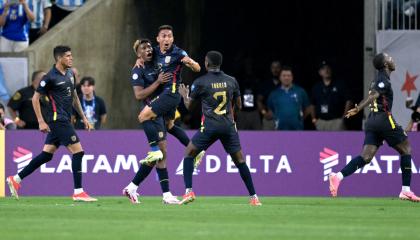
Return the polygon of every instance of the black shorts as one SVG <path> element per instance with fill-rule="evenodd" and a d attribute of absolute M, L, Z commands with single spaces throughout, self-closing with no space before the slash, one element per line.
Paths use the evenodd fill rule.
<path fill-rule="evenodd" d="M 163 117 L 159 117 L 151 121 L 153 122 L 155 126 L 157 131 L 158 131 L 159 142 L 162 141 L 166 140 L 166 127 L 165 122 Z"/>
<path fill-rule="evenodd" d="M 49 129 L 50 127 L 50 131 L 47 135 L 45 142 L 46 145 L 55 145 L 57 148 L 61 145 L 66 146 L 74 144 L 80 142 L 79 138 L 75 131 L 74 127 L 69 123 L 71 122 L 53 121 L 55 122 L 48 123 Z"/>
<path fill-rule="evenodd" d="M 236 125 L 232 123 L 231 125 L 211 125 L 207 124 L 205 127 L 201 129 L 195 134 L 191 140 L 192 144 L 200 151 L 208 149 L 215 141 L 220 140 L 224 148 L 227 153 L 232 154 L 237 152 L 241 150 L 240 139 L 236 127 Z"/>
<path fill-rule="evenodd" d="M 181 100 L 181 98 L 180 94 L 176 93 L 175 94 L 167 92 L 164 92 L 154 99 L 151 101 L 150 106 L 153 112 L 158 116 L 162 116 L 166 119 L 174 119 L 176 110 Z"/>
<path fill-rule="evenodd" d="M 400 125 L 397 124 L 392 116 L 383 112 L 378 113 L 370 113 L 365 125 L 365 138 L 364 145 L 375 145 L 379 147 L 383 144 L 383 141 L 386 141 L 389 146 L 393 147 L 403 142 L 407 139 L 407 135 Z"/>

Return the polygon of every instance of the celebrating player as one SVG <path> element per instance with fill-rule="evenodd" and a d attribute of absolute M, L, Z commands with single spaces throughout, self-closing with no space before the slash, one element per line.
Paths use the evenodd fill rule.
<path fill-rule="evenodd" d="M 186 204 L 195 200 L 195 195 L 192 189 L 193 161 L 194 157 L 201 151 L 205 150 L 213 144 L 216 140 L 220 140 L 226 152 L 230 154 L 235 165 L 239 170 L 240 175 L 248 190 L 250 197 L 250 204 L 257 206 L 261 204 L 255 192 L 251 175 L 248 167 L 245 162 L 241 149 L 240 142 L 235 123 L 233 119 L 232 100 L 239 110 L 241 107 L 241 97 L 238 84 L 234 78 L 223 73 L 220 69 L 222 62 L 222 54 L 216 51 L 211 51 L 207 53 L 205 60 L 205 66 L 208 73 L 200 78 L 196 79 L 191 88 L 191 97 L 188 96 L 189 92 L 188 88 L 181 84 L 179 91 L 183 98 L 187 108 L 190 108 L 192 100 L 201 100 L 203 114 L 201 126 L 200 130 L 195 134 L 187 147 L 183 165 L 183 172 L 186 191 L 180 204 Z"/>
<path fill-rule="evenodd" d="M 186 146 L 190 140 L 182 129 L 174 124 L 175 113 L 178 105 L 180 103 L 181 97 L 178 92 L 178 87 L 181 82 L 180 72 L 183 65 L 184 65 L 196 72 L 200 71 L 200 65 L 192 59 L 188 57 L 187 53 L 173 44 L 174 39 L 172 27 L 168 25 L 164 25 L 158 28 L 159 30 L 157 38 L 158 46 L 154 48 L 154 63 L 161 72 L 172 74 L 172 80 L 163 84 L 162 92 L 158 97 L 142 110 L 139 116 L 139 121 L 143 124 L 145 131 L 156 131 L 151 124 L 145 123 L 157 117 L 163 116 L 167 122 L 168 120 L 167 126 L 168 132 L 175 136 L 178 139 Z M 141 163 L 145 163 L 158 161 L 162 159 L 163 153 L 158 149 L 151 149 L 146 158 L 140 161 Z M 203 152 L 198 155 L 197 160 L 201 159 Z"/>
<path fill-rule="evenodd" d="M 400 165 L 402 173 L 402 189 L 398 197 L 403 200 L 409 200 L 415 202 L 419 202 L 420 198 L 415 195 L 410 189 L 411 177 L 411 148 L 405 132 L 395 121 L 391 113 L 393 100 L 393 92 L 391 87 L 390 76 L 391 72 L 395 70 L 395 64 L 391 56 L 385 53 L 378 53 L 373 60 L 373 65 L 378 71 L 377 77 L 371 84 L 368 97 L 349 111 L 346 116 L 348 118 L 355 115 L 369 105 L 371 111 L 365 123 L 365 139 L 362 154 L 353 159 L 338 173 L 331 173 L 329 177 L 331 195 L 336 198 L 339 186 L 343 178 L 353 174 L 357 169 L 361 168 L 370 162 L 383 142 L 384 140 L 401 155 L 400 160 Z"/>
<path fill-rule="evenodd" d="M 71 70 L 73 59 L 70 47 L 66 46 L 55 46 L 53 53 L 56 62 L 52 69 L 43 77 L 32 99 L 34 109 L 39 125 L 40 131 L 47 134 L 42 153 L 37 156 L 20 172 L 14 176 L 10 176 L 6 179 L 12 195 L 18 200 L 18 191 L 21 186 L 20 182 L 42 165 L 50 161 L 53 157 L 53 155 L 60 145 L 64 145 L 73 154 L 72 161 L 72 169 L 74 184 L 74 193 L 72 197 L 74 201 L 84 201 L 86 202 L 97 201 L 97 199 L 91 197 L 82 189 L 82 175 L 81 166 L 84 153 L 78 137 L 71 122 L 72 107 L 74 107 L 82 118 L 86 129 L 89 129 L 89 123 L 84 114 L 78 97 L 75 89 L 74 74 Z M 39 100 L 41 95 L 47 95 L 49 100 L 48 111 L 44 114 L 48 119 L 44 119 L 42 114 Z"/>
<path fill-rule="evenodd" d="M 163 203 L 168 204 L 176 204 L 180 201 L 169 192 L 169 180 L 166 165 L 166 131 L 163 118 L 162 116 L 143 122 L 144 129 L 152 151 L 158 151 L 162 152 L 162 159 L 156 162 L 149 162 L 142 165 L 129 185 L 123 189 L 123 194 L 127 196 L 132 203 L 139 203 L 137 189 L 140 184 L 150 173 L 155 165 L 163 194 Z M 135 41 L 134 48 L 138 57 L 142 59 L 144 63 L 143 66 L 135 66 L 132 71 L 132 76 L 131 81 L 134 93 L 137 100 L 142 100 L 145 106 L 149 105 L 151 101 L 161 93 L 161 86 L 170 80 L 173 74 L 160 72 L 155 66 L 152 60 L 153 56 L 153 49 L 150 41 L 145 39 Z"/>

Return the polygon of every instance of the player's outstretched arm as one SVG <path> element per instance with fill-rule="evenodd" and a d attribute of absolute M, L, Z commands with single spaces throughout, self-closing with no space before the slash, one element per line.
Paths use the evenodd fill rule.
<path fill-rule="evenodd" d="M 369 93 L 368 97 L 360 102 L 360 103 L 355 105 L 355 107 L 349 110 L 345 116 L 347 118 L 349 118 L 355 115 L 362 110 L 368 105 L 370 104 L 379 97 L 379 93 L 377 91 L 371 90 Z"/>
<path fill-rule="evenodd" d="M 196 72 L 200 72 L 201 68 L 199 64 L 191 58 L 187 56 L 186 56 L 180 61 L 193 71 Z"/>
<path fill-rule="evenodd" d="M 37 92 L 35 92 L 32 98 L 32 102 L 33 108 L 39 124 L 39 130 L 43 132 L 50 132 L 50 130 L 48 126 L 45 122 L 41 112 L 40 101 L 39 102 L 41 94 Z"/>
<path fill-rule="evenodd" d="M 76 111 L 82 119 L 85 126 L 85 129 L 90 130 L 92 129 L 92 127 L 89 123 L 84 113 L 79 99 L 77 93 L 76 89 L 75 88 L 73 95 L 73 107 L 74 107 Z"/>

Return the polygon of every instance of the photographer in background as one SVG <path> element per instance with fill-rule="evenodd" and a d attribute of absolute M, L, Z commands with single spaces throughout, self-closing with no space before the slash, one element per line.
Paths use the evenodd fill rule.
<path fill-rule="evenodd" d="M 405 132 L 414 131 L 420 131 L 419 122 L 420 124 L 420 95 L 419 95 L 415 104 L 413 105 L 412 106 L 413 100 L 411 97 L 406 99 L 406 107 L 414 111 L 413 112 L 411 115 L 411 118 L 405 130 L 407 131 Z"/>
<path fill-rule="evenodd" d="M 5 110 L 4 105 L 0 103 L 0 130 L 8 129 L 8 130 L 12 129 L 16 129 L 16 126 L 12 120 L 5 117 Z"/>

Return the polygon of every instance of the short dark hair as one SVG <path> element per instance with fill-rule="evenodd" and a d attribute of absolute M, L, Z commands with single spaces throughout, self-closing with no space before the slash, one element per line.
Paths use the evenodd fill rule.
<path fill-rule="evenodd" d="M 41 70 L 37 70 L 39 71 L 34 71 L 31 77 L 31 81 L 33 82 L 36 78 L 38 75 L 39 74 L 45 72 Z"/>
<path fill-rule="evenodd" d="M 148 43 L 152 45 L 152 43 L 149 39 L 145 38 L 144 39 L 140 39 L 136 40 L 136 41 L 133 46 L 133 50 L 134 50 L 136 54 L 137 52 L 137 50 L 140 45 L 146 43 Z"/>
<path fill-rule="evenodd" d="M 223 57 L 221 53 L 217 51 L 209 51 L 206 55 L 207 60 L 209 67 L 220 67 L 222 65 Z"/>
<path fill-rule="evenodd" d="M 58 58 L 58 57 L 62 57 L 66 52 L 71 51 L 71 48 L 68 46 L 59 45 L 55 47 L 53 51 L 54 58 L 57 62 Z"/>
<path fill-rule="evenodd" d="M 284 65 L 283 67 L 282 65 L 282 68 L 280 72 L 281 73 L 284 71 L 289 71 L 293 73 L 293 70 L 291 66 Z"/>
<path fill-rule="evenodd" d="M 173 27 L 170 25 L 161 25 L 158 29 L 158 33 L 159 33 L 163 30 L 169 30 L 173 31 Z"/>
<path fill-rule="evenodd" d="M 0 109 L 3 109 L 5 112 L 5 108 L 3 104 L 1 102 L 0 105 Z"/>
<path fill-rule="evenodd" d="M 380 53 L 376 55 L 373 60 L 373 64 L 375 68 L 375 69 L 380 70 L 384 68 L 385 67 L 385 63 L 386 59 L 385 60 L 385 55 L 384 53 Z"/>
<path fill-rule="evenodd" d="M 87 76 L 88 77 L 83 77 L 80 82 L 81 85 L 85 85 L 83 84 L 88 83 L 89 86 L 95 85 L 95 79 L 93 77 Z"/>

